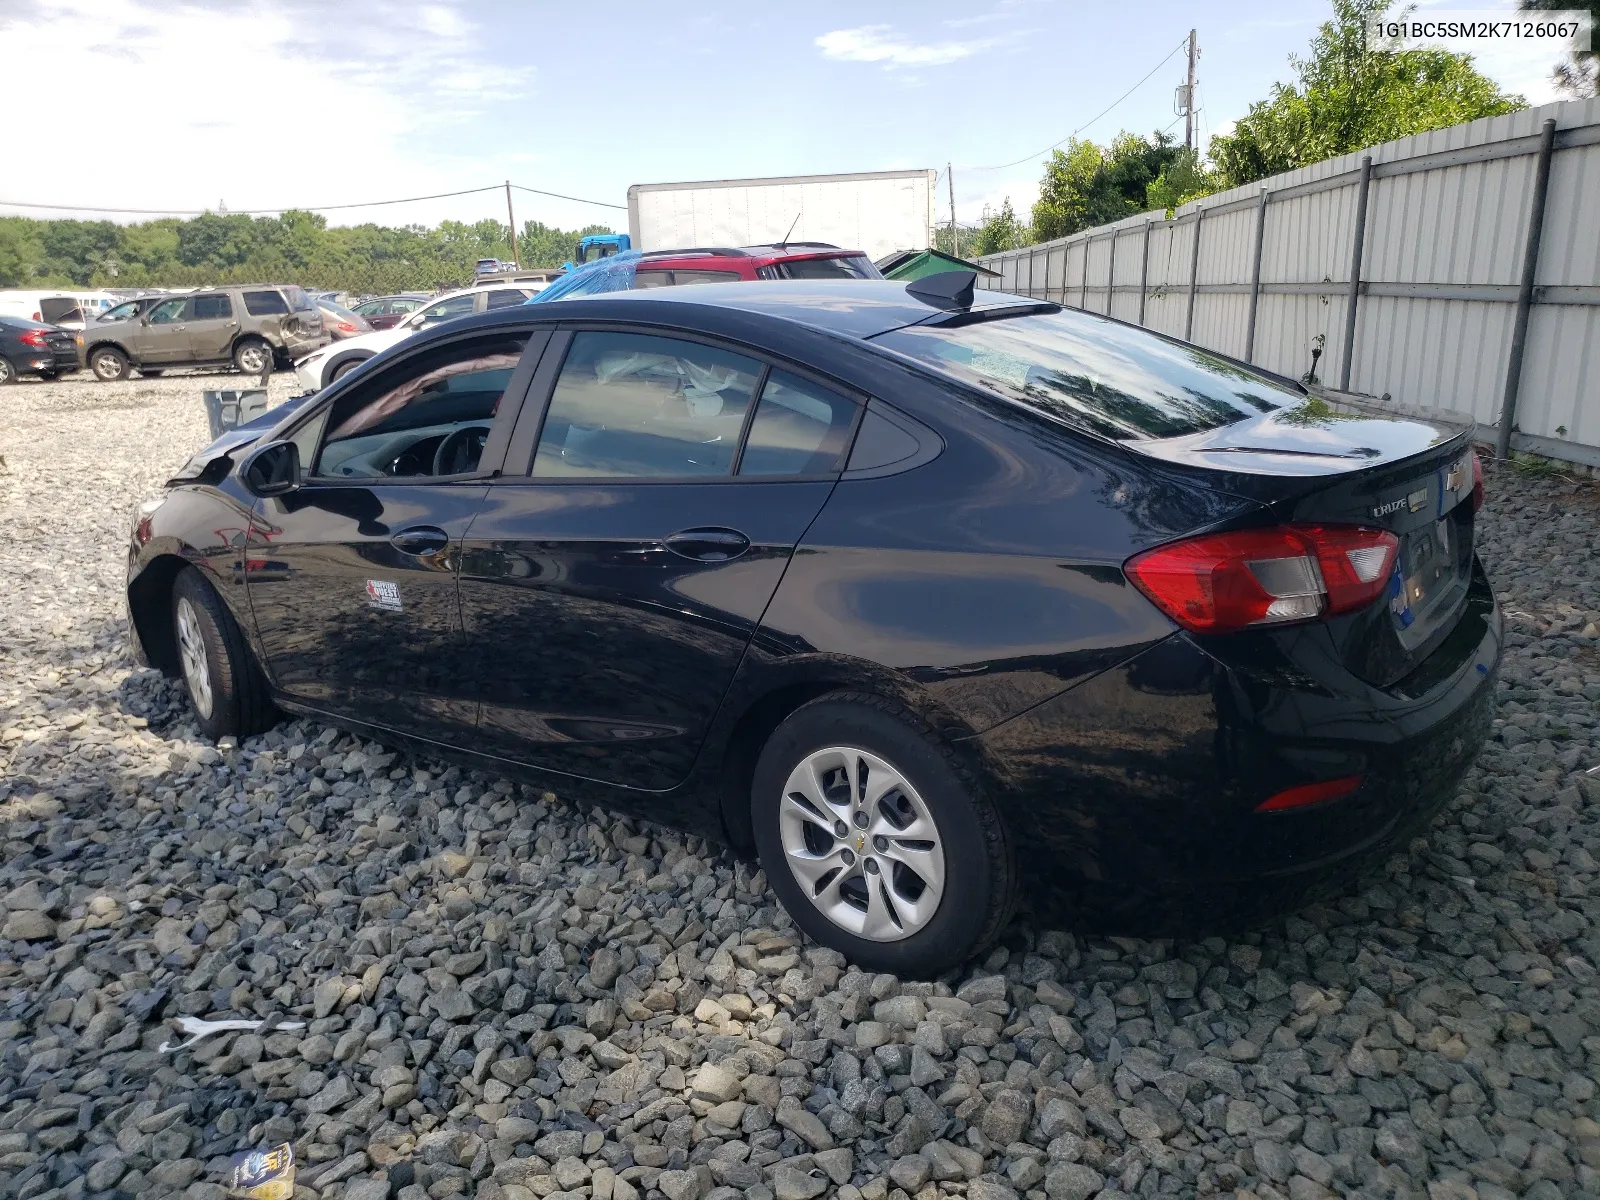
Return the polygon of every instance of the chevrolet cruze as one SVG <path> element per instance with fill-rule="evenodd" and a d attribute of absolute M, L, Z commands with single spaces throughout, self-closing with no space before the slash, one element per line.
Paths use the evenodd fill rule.
<path fill-rule="evenodd" d="M 970 273 L 904 284 L 864 280 L 708 285 L 604 295 L 486 312 L 419 333 L 310 396 L 212 444 L 141 511 L 129 548 L 127 595 L 134 637 L 148 661 L 183 679 L 207 733 L 249 735 L 294 712 L 724 840 L 759 859 L 779 899 L 805 932 L 868 968 L 923 975 L 961 962 L 998 937 L 1020 896 L 1059 891 L 1130 926 L 1244 920 L 1334 885 L 1420 827 L 1451 793 L 1488 732 L 1503 625 L 1473 542 L 1482 484 L 1468 434 L 1420 420 L 1336 408 L 1287 380 L 1121 322 L 974 288 Z"/>

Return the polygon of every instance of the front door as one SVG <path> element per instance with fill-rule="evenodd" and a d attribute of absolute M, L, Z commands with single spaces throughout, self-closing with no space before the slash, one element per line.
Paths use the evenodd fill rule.
<path fill-rule="evenodd" d="M 482 688 L 478 748 L 536 767 L 646 789 L 669 789 L 687 777 L 700 744 L 796 545 L 833 488 L 856 412 L 855 402 L 827 388 L 710 344 L 634 333 L 592 331 L 571 335 L 527 478 L 497 480 L 464 545 L 461 576 L 464 628 Z"/>
<path fill-rule="evenodd" d="M 140 362 L 152 364 L 185 362 L 188 356 L 188 323 L 191 307 L 191 297 L 177 297 L 157 304 L 149 313 L 134 339 L 134 351 Z"/>
<path fill-rule="evenodd" d="M 245 571 L 256 625 L 275 682 L 289 696 L 315 708 L 448 744 L 466 740 L 477 718 L 475 682 L 463 664 L 455 577 L 461 542 L 486 493 L 485 474 L 497 462 L 528 375 L 517 371 L 528 339 L 526 332 L 501 332 L 428 348 L 394 364 L 311 414 L 293 435 L 306 461 L 306 482 L 292 493 L 258 502 Z"/>
<path fill-rule="evenodd" d="M 228 293 L 192 295 L 189 318 L 187 322 L 188 360 L 195 362 L 225 361 L 230 357 L 234 339 L 240 328 Z"/>

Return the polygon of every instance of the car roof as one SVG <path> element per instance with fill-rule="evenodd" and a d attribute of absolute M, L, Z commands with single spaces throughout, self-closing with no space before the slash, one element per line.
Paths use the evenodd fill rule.
<path fill-rule="evenodd" d="M 506 324 L 536 316 L 540 320 L 613 320 L 674 323 L 669 306 L 757 314 L 860 340 L 924 321 L 948 310 L 917 298 L 902 281 L 850 280 L 758 281 L 701 284 L 611 292 L 565 298 L 532 306 L 536 313 L 520 305 L 503 308 L 451 323 L 451 327 Z M 1039 311 L 1041 302 L 1006 293 L 975 290 L 969 312 Z"/>

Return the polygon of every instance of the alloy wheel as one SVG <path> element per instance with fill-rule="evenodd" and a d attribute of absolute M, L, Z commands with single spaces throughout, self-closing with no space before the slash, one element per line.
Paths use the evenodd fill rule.
<path fill-rule="evenodd" d="M 12 382 L 12 368 L 10 362 L 3 358 L 0 358 L 0 384 L 6 384 Z"/>
<path fill-rule="evenodd" d="M 240 349 L 238 364 L 245 374 L 259 374 L 263 371 L 269 360 L 270 351 L 264 345 L 254 344 Z"/>
<path fill-rule="evenodd" d="M 116 356 L 109 354 L 100 354 L 94 360 L 92 366 L 97 377 L 104 381 L 112 381 L 118 379 L 122 373 L 121 361 Z"/>
<path fill-rule="evenodd" d="M 201 718 L 209 718 L 212 712 L 213 698 L 206 648 L 198 615 L 188 597 L 178 600 L 176 621 L 182 670 L 194 705 Z"/>
<path fill-rule="evenodd" d="M 945 886 L 945 859 L 940 834 L 926 804 L 909 781 L 888 761 L 856 747 L 834 746 L 812 752 L 793 769 L 785 785 L 779 811 L 779 831 L 787 865 L 807 898 L 829 921 L 853 936 L 888 943 L 908 938 L 925 927 L 937 911 Z"/>

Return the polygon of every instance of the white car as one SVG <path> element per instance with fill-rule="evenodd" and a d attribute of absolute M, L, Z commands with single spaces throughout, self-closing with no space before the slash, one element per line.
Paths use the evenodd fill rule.
<path fill-rule="evenodd" d="M 320 390 L 384 350 L 404 340 L 416 331 L 450 320 L 495 308 L 522 304 L 543 288 L 543 284 L 497 285 L 473 287 L 450 293 L 426 305 L 392 328 L 360 335 L 332 343 L 295 363 L 299 385 L 306 391 Z"/>

